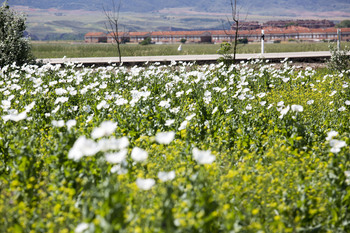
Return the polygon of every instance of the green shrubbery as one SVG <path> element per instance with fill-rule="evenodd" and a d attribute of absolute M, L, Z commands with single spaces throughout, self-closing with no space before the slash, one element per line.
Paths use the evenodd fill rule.
<path fill-rule="evenodd" d="M 147 45 L 152 44 L 152 40 L 151 37 L 148 37 L 146 38 L 142 41 L 138 44 L 144 45 Z"/>
<path fill-rule="evenodd" d="M 338 49 L 335 43 L 331 43 L 330 42 L 329 47 L 331 54 L 331 58 L 328 63 L 328 65 L 331 70 L 335 70 L 339 71 L 346 70 L 350 69 L 350 48 L 346 46 L 342 49 L 338 50 Z"/>
<path fill-rule="evenodd" d="M 19 65 L 29 62 L 34 61 L 33 57 L 31 53 L 31 48 L 28 39 L 23 36 L 26 27 L 25 22 L 25 17 L 22 15 L 10 9 L 6 1 L 0 8 L 0 67 L 16 62 Z"/>

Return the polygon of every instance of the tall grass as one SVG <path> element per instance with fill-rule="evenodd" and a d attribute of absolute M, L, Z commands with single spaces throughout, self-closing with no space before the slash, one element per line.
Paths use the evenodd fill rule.
<path fill-rule="evenodd" d="M 116 46 L 112 44 L 72 44 L 59 42 L 55 43 L 49 42 L 51 43 L 32 43 L 33 54 L 38 58 L 60 58 L 65 56 L 68 57 L 113 57 L 118 56 Z M 147 45 L 123 44 L 121 46 L 122 56 L 151 56 L 174 55 L 215 54 L 221 45 L 218 44 L 184 44 L 180 53 L 177 49 L 179 45 L 177 44 L 151 45 Z M 284 52 L 320 51 L 328 51 L 328 43 L 289 43 L 285 44 L 281 43 L 282 44 L 265 44 L 265 53 Z M 238 45 L 238 53 L 260 53 L 260 44 L 256 44 Z M 350 45 L 349 41 L 341 45 Z"/>

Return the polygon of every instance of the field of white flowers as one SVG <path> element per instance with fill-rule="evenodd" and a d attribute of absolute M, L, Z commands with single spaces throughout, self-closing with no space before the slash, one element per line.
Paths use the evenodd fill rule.
<path fill-rule="evenodd" d="M 227 67 L 221 64 L 199 66 L 191 63 L 181 63 L 164 66 L 155 64 L 129 68 L 110 65 L 102 68 L 87 68 L 77 64 L 67 64 L 63 67 L 48 64 L 43 66 L 5 66 L 0 72 L 0 232 L 300 232 L 350 232 L 350 113 L 349 71 L 335 72 L 325 69 L 299 69 L 286 60 L 280 68 L 256 60 Z"/>

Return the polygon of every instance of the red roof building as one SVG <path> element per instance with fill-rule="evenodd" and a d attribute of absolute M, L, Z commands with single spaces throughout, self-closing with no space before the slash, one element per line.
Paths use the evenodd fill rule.
<path fill-rule="evenodd" d="M 89 33 L 85 34 L 84 39 L 85 37 L 85 43 L 106 43 L 107 41 L 107 37 L 106 33 L 102 32 L 87 32 Z"/>
<path fill-rule="evenodd" d="M 215 43 L 230 42 L 234 41 L 236 30 L 212 30 L 210 31 L 165 31 L 143 32 L 119 32 L 118 37 L 121 42 L 139 43 L 148 37 L 150 37 L 153 42 L 158 44 L 173 43 L 179 43 L 183 40 L 186 40 L 186 43 Z M 265 41 L 289 41 L 293 40 L 304 41 L 324 41 L 322 40 L 330 41 L 337 40 L 338 36 L 337 32 L 338 28 L 311 28 L 296 26 L 290 26 L 286 28 L 272 27 L 267 27 L 263 28 Z M 85 35 L 85 43 L 99 43 L 104 42 L 111 43 L 115 43 L 115 38 L 112 33 L 106 34 L 102 32 L 90 32 Z M 238 30 L 238 39 L 242 39 L 246 38 L 249 42 L 260 41 L 262 34 L 262 29 L 256 29 L 252 30 Z M 350 28 L 341 28 L 341 39 L 349 41 L 350 39 Z"/>

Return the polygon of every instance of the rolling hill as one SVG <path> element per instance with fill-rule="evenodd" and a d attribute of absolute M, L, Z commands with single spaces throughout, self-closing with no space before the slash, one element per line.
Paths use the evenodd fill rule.
<path fill-rule="evenodd" d="M 120 27 L 127 31 L 149 31 L 166 30 L 173 28 L 188 30 L 201 29 L 222 29 L 230 12 L 230 0 L 198 0 L 194 1 L 182 0 L 121 0 L 120 17 Z M 8 0 L 8 4 L 16 10 L 23 12 L 27 15 L 27 30 L 33 37 L 40 40 L 71 39 L 83 39 L 83 35 L 87 32 L 92 31 L 106 31 L 105 24 L 106 18 L 103 12 L 103 8 L 110 9 L 111 0 Z M 344 0 L 238 0 L 238 6 L 242 14 L 240 19 L 247 20 L 265 21 L 283 19 L 327 19 L 335 21 L 350 19 L 350 0 Z M 119 0 L 114 0 L 118 4 Z"/>
<path fill-rule="evenodd" d="M 275 15 L 276 11 L 283 15 L 285 12 L 302 11 L 312 11 L 316 12 L 337 11 L 344 11 L 350 12 L 350 0 L 292 0 L 238 0 L 239 5 L 249 8 L 249 11 Z M 230 8 L 230 0 L 199 0 L 195 1 L 181 0 L 121 0 L 121 11 L 140 12 L 147 12 L 158 11 L 167 8 L 193 8 L 193 10 L 203 12 L 228 12 Z M 9 5 L 21 5 L 33 8 L 45 9 L 52 8 L 63 10 L 96 10 L 98 11 L 102 9 L 102 6 L 107 6 L 111 4 L 112 0 L 42 0 L 9 0 Z M 120 1 L 116 0 L 114 1 L 117 3 Z"/>

